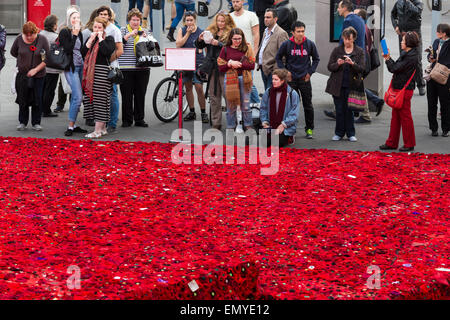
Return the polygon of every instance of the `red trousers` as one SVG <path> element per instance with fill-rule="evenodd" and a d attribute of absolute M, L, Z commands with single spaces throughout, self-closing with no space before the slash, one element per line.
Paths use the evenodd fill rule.
<path fill-rule="evenodd" d="M 414 125 L 411 112 L 411 101 L 413 94 L 413 90 L 406 90 L 404 97 L 404 102 L 402 108 L 398 109 L 392 108 L 392 116 L 389 136 L 385 144 L 390 147 L 394 148 L 398 148 L 399 141 L 400 137 L 400 130 L 402 129 L 403 140 L 404 142 L 404 147 L 408 148 L 416 146 Z"/>

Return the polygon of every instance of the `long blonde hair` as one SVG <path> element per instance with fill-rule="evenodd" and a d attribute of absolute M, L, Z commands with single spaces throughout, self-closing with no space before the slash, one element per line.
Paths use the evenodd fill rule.
<path fill-rule="evenodd" d="M 219 16 L 222 16 L 225 20 L 225 26 L 224 31 L 220 39 L 219 38 L 220 41 L 225 43 L 227 41 L 229 33 L 230 33 L 232 29 L 236 28 L 236 25 L 231 15 L 227 13 L 223 12 L 219 12 L 214 18 L 212 23 L 208 26 L 206 30 L 210 31 L 213 35 L 214 36 L 216 36 L 219 31 L 219 28 L 217 24 L 217 20 Z"/>

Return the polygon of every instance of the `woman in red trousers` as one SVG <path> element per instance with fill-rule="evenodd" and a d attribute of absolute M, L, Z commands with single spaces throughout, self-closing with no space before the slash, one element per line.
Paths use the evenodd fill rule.
<path fill-rule="evenodd" d="M 419 44 L 419 38 L 416 32 L 407 32 L 403 37 L 401 44 L 402 51 L 400 57 L 397 61 L 393 61 L 389 54 L 384 56 L 389 72 L 393 73 L 392 86 L 395 91 L 400 91 L 407 85 L 402 107 L 398 109 L 392 108 L 392 116 L 389 136 L 384 145 L 378 147 L 382 150 L 394 150 L 398 148 L 400 136 L 400 130 L 402 130 L 404 145 L 398 151 L 406 152 L 413 151 L 416 144 L 415 137 L 414 125 L 411 112 L 411 101 L 415 87 L 415 83 L 413 75 L 418 66 L 420 55 L 417 48 Z"/>

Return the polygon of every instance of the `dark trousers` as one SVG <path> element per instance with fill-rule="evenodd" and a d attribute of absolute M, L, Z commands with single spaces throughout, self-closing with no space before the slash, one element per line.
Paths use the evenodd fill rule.
<path fill-rule="evenodd" d="M 450 131 L 450 103 L 449 84 L 445 85 L 440 84 L 431 79 L 431 80 L 427 82 L 427 89 L 428 111 L 428 115 L 429 127 L 431 131 L 437 131 L 438 129 L 437 115 L 438 105 L 438 100 L 439 100 L 441 112 L 441 128 L 443 132 Z M 447 82 L 450 83 L 450 81 Z"/>
<path fill-rule="evenodd" d="M 142 13 L 143 11 L 144 1 L 142 0 L 129 0 L 129 6 L 128 11 L 129 11 L 134 8 L 137 7 L 140 12 Z"/>
<path fill-rule="evenodd" d="M 305 132 L 309 129 L 314 130 L 314 111 L 312 101 L 312 90 L 311 81 L 307 82 L 302 79 L 299 79 L 292 82 L 289 82 L 289 84 L 301 97 L 304 109 L 305 121 Z"/>
<path fill-rule="evenodd" d="M 287 136 L 283 133 L 280 134 L 274 137 L 278 137 L 278 145 L 281 149 L 282 148 L 288 145 L 290 136 Z M 262 133 L 263 131 L 266 135 L 267 134 L 267 147 L 271 146 L 272 144 L 271 139 L 271 135 L 268 133 L 265 132 L 267 132 L 266 129 L 262 129 Z M 264 145 L 263 147 L 265 147 Z"/>
<path fill-rule="evenodd" d="M 33 102 L 31 106 L 31 123 L 33 126 L 41 123 L 42 107 L 42 102 L 44 83 L 44 78 L 34 78 L 34 88 L 29 90 L 33 90 L 34 96 Z M 19 123 L 27 125 L 29 120 L 29 114 L 30 112 L 28 104 L 19 105 Z"/>
<path fill-rule="evenodd" d="M 266 76 L 261 67 L 261 74 L 264 85 L 264 89 L 266 90 L 272 86 L 272 73 Z"/>
<path fill-rule="evenodd" d="M 336 120 L 335 135 L 340 136 L 338 137 L 343 137 L 347 134 L 347 137 L 355 136 L 354 118 L 353 113 L 348 107 L 349 88 L 341 88 L 340 97 L 333 96 L 334 102 L 336 109 Z"/>
<path fill-rule="evenodd" d="M 425 87 L 426 84 L 423 78 L 423 75 L 422 58 L 423 51 L 422 36 L 420 28 L 419 30 L 409 30 L 415 32 L 419 35 L 419 45 L 418 50 L 419 58 L 419 62 L 414 79 L 418 87 Z M 400 52 L 402 52 L 401 47 L 402 36 L 398 35 L 399 40 L 399 44 Z"/>
<path fill-rule="evenodd" d="M 60 74 L 55 74 L 47 73 L 44 79 L 44 83 L 42 107 L 42 113 L 44 114 L 48 114 L 52 112 L 51 110 L 51 106 L 53 102 L 55 95 L 55 91 L 58 83 L 59 75 Z"/>
<path fill-rule="evenodd" d="M 67 100 L 67 95 L 64 91 L 62 85 L 61 79 L 60 79 L 58 87 L 58 97 L 57 106 L 64 108 L 65 104 Z"/>
<path fill-rule="evenodd" d="M 145 111 L 145 97 L 149 80 L 150 70 L 143 70 L 141 71 L 123 71 L 124 80 L 120 87 L 122 98 L 122 122 L 132 124 L 134 118 L 134 122 L 140 122 L 144 121 Z"/>

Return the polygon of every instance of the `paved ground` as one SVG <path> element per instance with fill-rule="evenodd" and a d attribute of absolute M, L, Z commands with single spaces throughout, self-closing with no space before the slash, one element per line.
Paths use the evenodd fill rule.
<path fill-rule="evenodd" d="M 356 125 L 356 131 L 359 142 L 351 143 L 347 141 L 335 142 L 331 141 L 334 131 L 334 122 L 324 116 L 323 110 L 331 108 L 332 102 L 332 97 L 324 92 L 327 80 L 326 76 L 315 74 L 312 79 L 313 89 L 313 99 L 315 111 L 315 128 L 313 140 L 307 140 L 303 137 L 304 119 L 301 111 L 300 124 L 294 148 L 324 148 L 336 150 L 357 150 L 370 151 L 377 150 L 378 146 L 384 142 L 388 134 L 391 115 L 388 106 L 378 118 L 373 114 L 374 119 L 370 125 Z M 34 132 L 29 129 L 23 133 L 15 130 L 17 124 L 18 106 L 14 103 L 15 97 L 10 92 L 11 77 L 15 61 L 9 54 L 9 48 L 14 40 L 14 36 L 8 36 L 7 43 L 7 63 L 1 74 L 0 81 L 0 136 L 6 136 L 53 138 L 64 138 L 63 133 L 67 127 L 68 104 L 58 118 L 43 118 L 42 125 L 45 129 L 41 132 Z M 177 122 L 166 124 L 155 118 L 151 103 L 153 91 L 160 79 L 171 74 L 163 68 L 156 68 L 151 71 L 151 77 L 146 100 L 146 121 L 150 124 L 149 128 L 119 128 L 119 133 L 105 138 L 109 140 L 144 141 L 152 141 L 167 142 L 173 130 L 177 128 Z M 426 153 L 450 153 L 450 138 L 436 137 L 431 137 L 428 127 L 426 97 L 420 97 L 416 91 L 413 101 L 413 117 L 415 124 L 417 144 L 416 151 Z M 307 36 L 312 39 L 319 35 L 314 35 L 315 11 L 311 1 L 291 1 L 297 7 L 300 19 L 307 24 Z M 86 21 L 91 11 L 106 2 L 99 0 L 81 0 L 82 12 L 82 20 Z M 424 46 L 430 44 L 431 28 L 431 12 L 426 9 L 423 16 L 423 26 Z M 396 43 L 396 36 L 392 29 L 389 13 L 392 7 L 393 1 L 388 1 L 387 13 L 386 36 L 389 43 Z M 68 0 L 53 1 L 53 12 L 63 19 L 65 15 L 65 8 L 69 4 Z M 255 82 L 259 90 L 263 91 L 262 81 L 258 73 Z M 390 74 L 385 70 L 384 85 L 388 86 L 390 79 Z M 127 1 L 122 1 L 122 18 L 126 13 Z M 398 56 L 398 49 L 394 44 L 391 49 L 394 57 Z M 163 47 L 175 47 L 167 40 L 163 40 Z M 192 122 L 185 125 L 186 129 L 192 129 Z M 82 139 L 82 134 L 70 139 Z M 450 21 L 448 14 L 443 21 Z M 222 120 L 225 124 L 225 112 Z M 166 7 L 167 16 L 169 11 Z"/>

